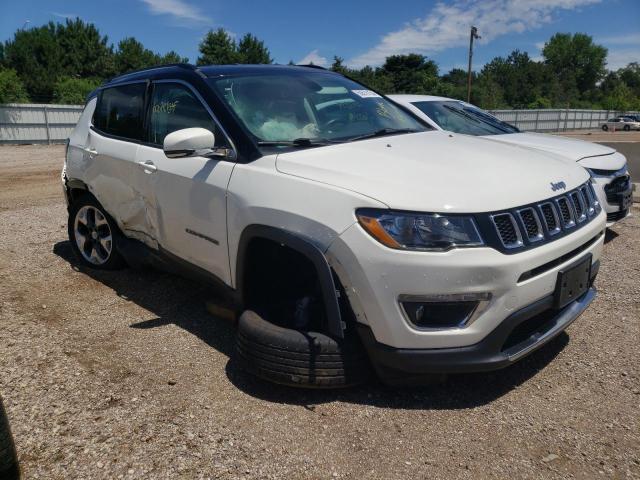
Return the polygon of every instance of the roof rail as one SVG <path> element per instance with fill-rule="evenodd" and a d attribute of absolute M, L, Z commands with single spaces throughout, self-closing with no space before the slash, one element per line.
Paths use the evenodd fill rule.
<path fill-rule="evenodd" d="M 104 83 L 106 84 L 114 81 L 120 79 L 125 78 L 130 75 L 143 72 L 162 68 L 173 67 L 178 67 L 187 69 L 191 70 L 195 70 L 199 68 L 192 64 L 186 63 L 172 63 L 170 64 L 165 64 L 133 70 L 113 77 L 108 79 Z"/>
<path fill-rule="evenodd" d="M 311 64 L 298 64 L 295 66 L 311 68 L 317 69 L 326 70 L 328 69 L 322 66 L 310 63 Z"/>

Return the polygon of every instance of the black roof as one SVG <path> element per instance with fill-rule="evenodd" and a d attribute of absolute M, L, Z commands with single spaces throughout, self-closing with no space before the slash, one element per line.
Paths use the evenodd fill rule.
<path fill-rule="evenodd" d="M 247 64 L 196 66 L 189 64 L 171 64 L 155 67 L 147 68 L 130 72 L 113 78 L 104 83 L 105 85 L 132 81 L 153 77 L 157 78 L 169 75 L 194 73 L 204 77 L 214 77 L 243 74 L 271 74 L 286 71 L 292 73 L 298 73 L 307 72 L 312 68 L 330 74 L 340 75 L 337 73 L 315 65 L 286 65 L 272 64 L 266 65 Z"/>

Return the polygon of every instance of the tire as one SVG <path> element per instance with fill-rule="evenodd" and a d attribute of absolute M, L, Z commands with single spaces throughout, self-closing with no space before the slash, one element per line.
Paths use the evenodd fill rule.
<path fill-rule="evenodd" d="M 306 332 L 281 327 L 268 322 L 251 310 L 247 310 L 240 316 L 236 338 L 236 348 L 237 358 L 242 367 L 250 373 L 267 381 L 290 386 L 308 388 L 334 388 L 347 387 L 366 382 L 370 378 L 371 370 L 365 351 L 357 340 L 351 335 L 340 341 L 318 332 Z"/>
<path fill-rule="evenodd" d="M 630 131 L 630 127 L 629 125 L 625 125 L 623 128 L 624 131 Z"/>
<path fill-rule="evenodd" d="M 83 265 L 94 269 L 109 270 L 114 270 L 122 268 L 126 265 L 124 260 L 116 248 L 116 240 L 119 236 L 120 232 L 115 222 L 106 212 L 97 200 L 91 194 L 84 194 L 75 201 L 69 209 L 68 230 L 69 241 L 76 256 Z"/>
<path fill-rule="evenodd" d="M 605 123 L 605 125 L 602 125 L 602 130 L 604 131 L 608 131 L 608 127 Z"/>
<path fill-rule="evenodd" d="M 12 435 L 9 426 L 8 419 L 0 398 L 0 478 L 8 480 L 19 479 L 19 471 L 17 457 Z"/>

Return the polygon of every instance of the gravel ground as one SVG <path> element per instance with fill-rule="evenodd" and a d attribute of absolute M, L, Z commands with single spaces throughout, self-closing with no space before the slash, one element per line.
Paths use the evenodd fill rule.
<path fill-rule="evenodd" d="M 375 384 L 337 392 L 297 391 L 265 384 L 240 372 L 232 359 L 233 326 L 226 320 L 213 317 L 205 311 L 206 289 L 171 275 L 129 270 L 114 273 L 86 271 L 78 267 L 66 238 L 66 214 L 57 180 L 63 151 L 62 147 L 0 147 L 0 387 L 10 419 L 25 478 L 83 479 L 322 478 L 640 478 L 640 370 L 637 363 L 640 332 L 640 209 L 610 232 L 597 282 L 599 293 L 591 308 L 562 335 L 543 349 L 503 372 L 452 377 L 444 384 L 423 389 L 391 390 Z"/>

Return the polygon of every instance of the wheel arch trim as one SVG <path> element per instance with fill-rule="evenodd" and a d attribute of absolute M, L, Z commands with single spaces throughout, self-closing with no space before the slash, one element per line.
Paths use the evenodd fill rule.
<path fill-rule="evenodd" d="M 312 262 L 317 274 L 321 287 L 323 299 L 327 315 L 327 325 L 328 333 L 338 338 L 344 338 L 343 324 L 333 274 L 324 253 L 315 245 L 303 237 L 293 232 L 270 226 L 258 224 L 253 224 L 246 227 L 243 231 L 240 238 L 236 262 L 236 291 L 244 304 L 244 273 L 247 266 L 246 261 L 249 246 L 252 240 L 259 239 L 269 240 L 291 249 L 303 255 Z"/>

